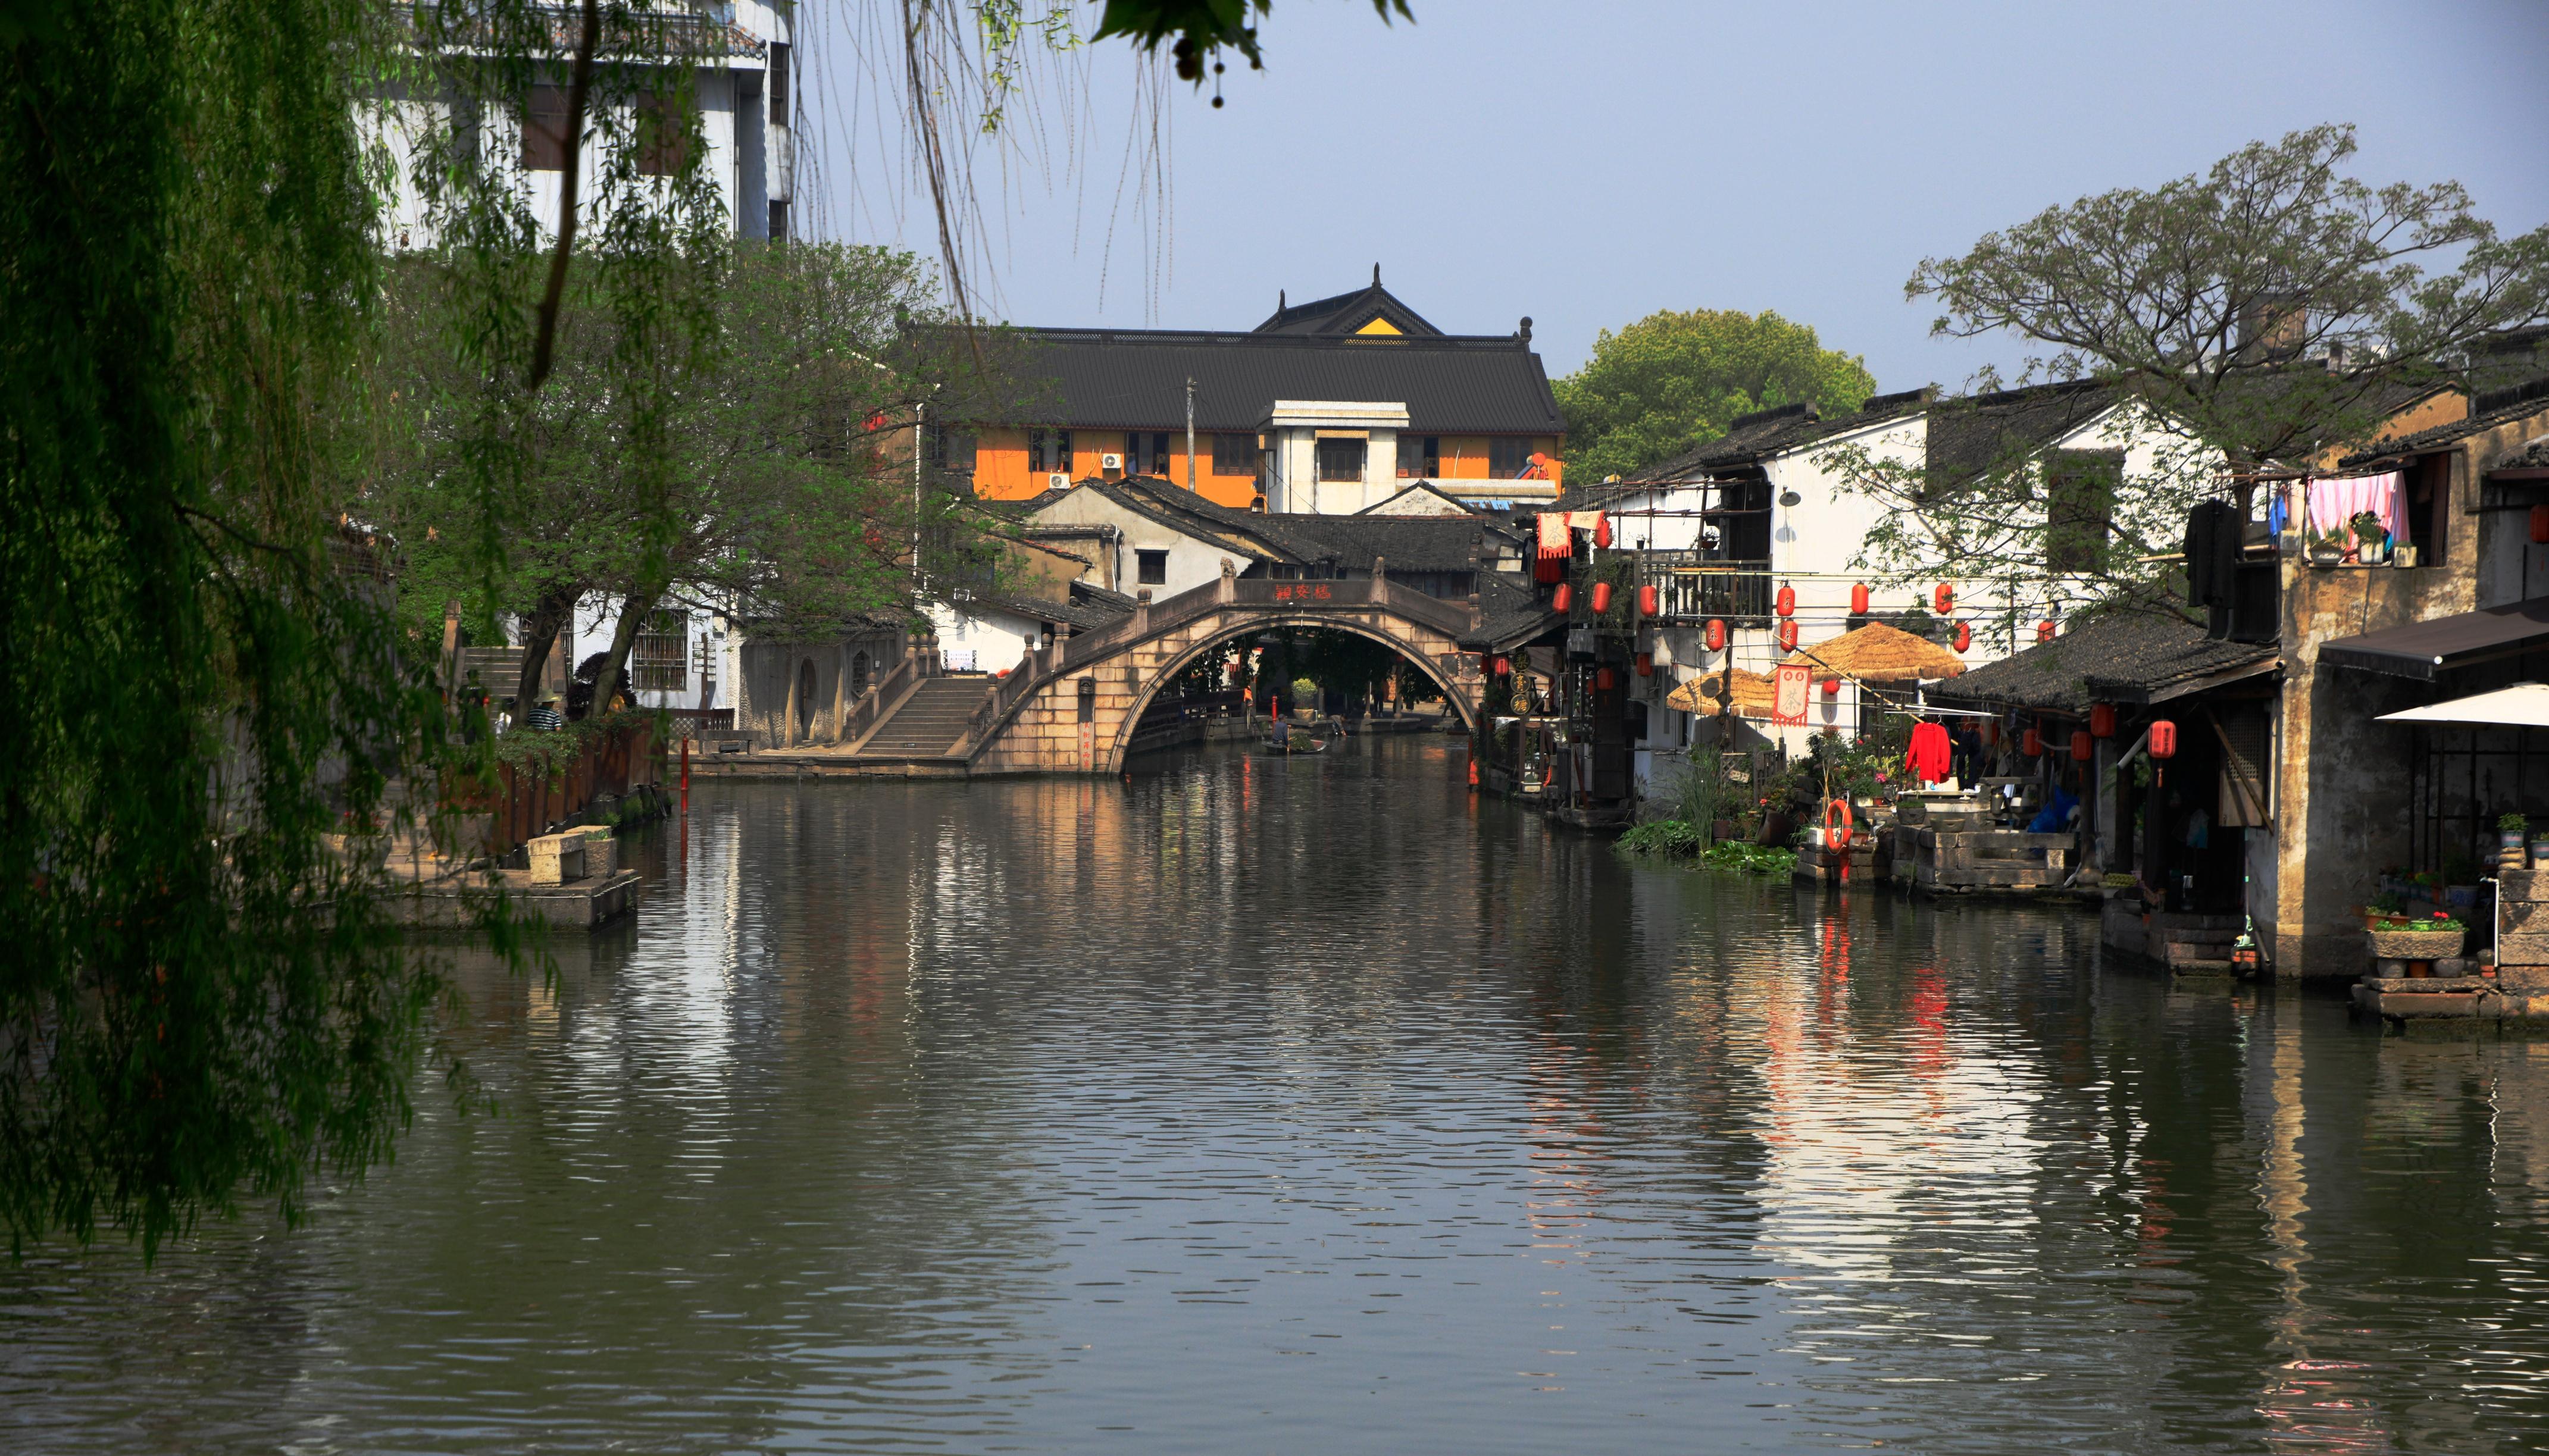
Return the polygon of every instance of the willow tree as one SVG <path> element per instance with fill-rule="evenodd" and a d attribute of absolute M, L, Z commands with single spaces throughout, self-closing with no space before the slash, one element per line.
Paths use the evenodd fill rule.
<path fill-rule="evenodd" d="M 1899 580 L 2004 577 L 2014 565 L 2062 578 L 2071 598 L 2164 605 L 2174 588 L 2161 557 L 2175 550 L 2190 506 L 2212 498 L 2249 503 L 2261 470 L 2304 466 L 2366 440 L 2405 400 L 2459 379 L 2491 336 L 2549 318 L 2549 228 L 2502 238 L 2457 183 L 2370 185 L 2345 174 L 2356 145 L 2351 127 L 2325 126 L 2242 147 L 2199 176 L 2089 197 L 1983 237 L 1961 257 L 1924 260 L 1907 285 L 1908 297 L 1938 301 L 1935 335 L 2014 335 L 2030 350 L 2017 382 L 2079 385 L 1934 411 L 1930 458 L 1915 464 L 1836 451 L 1851 486 L 1883 506 L 1865 545 L 1867 562 Z M 2129 468 L 2048 457 L 2040 431 L 2018 419 L 2042 399 L 2057 409 L 2090 393 L 2140 445 Z M 1962 447 L 1938 449 L 1942 420 Z"/>

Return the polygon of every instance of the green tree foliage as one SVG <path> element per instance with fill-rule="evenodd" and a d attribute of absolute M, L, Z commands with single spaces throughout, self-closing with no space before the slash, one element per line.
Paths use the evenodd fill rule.
<path fill-rule="evenodd" d="M 355 136 L 350 63 L 374 53 L 376 11 L 353 0 L 96 0 L 60 27 L 11 35 L 0 120 L 0 300 L 7 530 L 0 533 L 0 658 L 12 708 L 0 733 L 0 908 L 14 939 L 0 969 L 0 1211 L 14 1246 L 49 1230 L 124 1227 L 149 1245 L 249 1189 L 294 1210 L 316 1159 L 357 1168 L 380 1155 L 398 1124 L 435 977 L 401 949 L 361 873 L 328 852 L 326 833 L 372 820 L 399 750 L 437 735 L 438 702 L 404 680 L 371 550 L 336 531 L 342 445 L 329 424 L 361 409 L 348 390 L 375 277 L 371 209 Z"/>
<path fill-rule="evenodd" d="M 2070 477 L 2029 448 L 1953 456 L 1948 469 L 1856 458 L 1841 461 L 1851 485 L 1885 507 L 1866 551 L 1870 564 L 1900 580 L 2002 575 L 2012 561 L 2064 564 L 2074 597 L 2164 607 L 2174 587 L 2167 569 L 2148 558 L 2175 550 L 2190 505 L 2206 498 L 2250 500 L 2254 466 L 2306 466 L 2367 440 L 2390 411 L 2424 388 L 2458 379 L 2490 335 L 2549 318 L 2549 228 L 2502 239 L 2457 183 L 2372 187 L 2343 172 L 2356 147 L 2351 127 L 2325 126 L 2242 147 L 2199 176 L 2086 198 L 1986 236 L 1960 257 L 1923 261 L 1906 290 L 1940 303 L 1933 332 L 1957 337 L 2012 333 L 2031 348 L 2019 382 L 2084 380 L 2106 385 L 2149 443 L 2148 460 L 2124 476 Z M 1966 410 L 1987 433 L 1989 410 Z"/>
<path fill-rule="evenodd" d="M 1655 313 L 1618 331 L 1602 330 L 1584 367 L 1554 385 L 1568 430 L 1567 475 L 1578 484 L 1634 474 L 1721 435 L 1737 415 L 1796 403 L 1814 403 L 1827 416 L 1855 410 L 1875 389 L 1862 357 L 1824 348 L 1815 330 L 1766 311 L 1756 316 L 1734 311 L 1699 310 Z"/>

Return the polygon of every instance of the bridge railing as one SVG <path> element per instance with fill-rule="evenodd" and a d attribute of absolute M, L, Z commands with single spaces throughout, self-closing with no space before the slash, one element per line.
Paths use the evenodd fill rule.
<path fill-rule="evenodd" d="M 842 721 L 835 727 L 834 745 L 853 745 L 880 722 L 886 710 L 905 688 L 924 675 L 922 654 L 907 649 L 903 661 L 875 681 L 864 694 L 842 714 Z"/>

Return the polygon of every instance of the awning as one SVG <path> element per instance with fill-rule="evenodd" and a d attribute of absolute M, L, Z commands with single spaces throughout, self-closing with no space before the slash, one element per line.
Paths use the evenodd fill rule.
<path fill-rule="evenodd" d="M 2549 684 L 2528 682 L 2448 701 L 2382 715 L 2376 721 L 2461 725 L 2499 725 L 2549 728 Z"/>
<path fill-rule="evenodd" d="M 2549 596 L 2508 605 L 2456 614 L 2327 641 L 2318 648 L 2318 663 L 2431 682 L 2443 670 L 2515 654 L 2534 645 L 2549 644 Z"/>

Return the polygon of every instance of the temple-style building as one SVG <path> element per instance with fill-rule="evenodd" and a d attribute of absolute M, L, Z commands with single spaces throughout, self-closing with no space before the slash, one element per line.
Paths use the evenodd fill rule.
<path fill-rule="evenodd" d="M 1019 333 L 1022 410 L 1045 414 L 1045 422 L 984 427 L 969 441 L 950 437 L 937 446 L 954 470 L 970 465 L 978 494 L 996 500 L 1027 500 L 1086 481 L 1149 475 L 1192 490 L 1222 506 L 1286 513 L 1352 514 L 1370 508 L 1423 482 L 1465 504 L 1534 504 L 1554 499 L 1560 488 L 1563 426 L 1526 317 L 1510 335 L 1448 335 L 1382 288 L 1376 266 L 1369 288 L 1278 310 L 1251 331 L 1028 329 Z"/>

